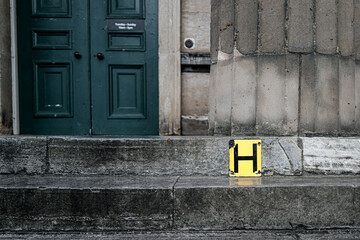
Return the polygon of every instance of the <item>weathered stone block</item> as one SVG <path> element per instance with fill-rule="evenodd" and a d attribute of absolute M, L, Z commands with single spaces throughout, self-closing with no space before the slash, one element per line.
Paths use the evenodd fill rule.
<path fill-rule="evenodd" d="M 210 40 L 211 2 L 210 0 L 184 0 L 180 2 L 182 3 L 181 12 L 182 12 L 181 19 L 182 22 L 181 27 L 181 31 L 182 39 L 189 38 L 195 39 L 195 48 L 190 50 L 185 48 L 183 43 L 181 51 L 182 52 L 210 53 Z"/>
<path fill-rule="evenodd" d="M 259 0 L 260 6 L 260 16 L 259 45 L 259 50 L 262 52 L 267 52 L 271 53 L 278 52 L 283 52 L 285 43 L 285 0 Z"/>
<path fill-rule="evenodd" d="M 280 138 L 282 139 L 274 138 L 267 138 L 262 140 L 262 170 L 265 175 L 271 175 L 275 174 L 286 175 L 298 175 L 302 173 L 302 154 L 301 149 L 298 145 L 296 138 Z"/>
<path fill-rule="evenodd" d="M 297 133 L 297 123 L 298 115 L 297 111 L 298 107 L 299 65 L 299 58 L 295 55 L 281 55 L 279 56 L 259 56 L 258 84 L 257 95 L 256 122 L 257 130 L 257 134 L 262 135 L 293 135 Z"/>
<path fill-rule="evenodd" d="M 217 67 L 216 88 L 215 96 L 216 100 L 215 115 L 214 131 L 214 135 L 231 135 L 231 106 L 232 98 L 231 96 L 233 80 L 233 59 L 232 55 L 228 55 L 226 59 L 217 62 Z"/>
<path fill-rule="evenodd" d="M 234 62 L 234 77 L 232 91 L 232 111 L 231 116 L 232 126 L 232 135 L 256 135 L 256 103 L 257 75 L 257 71 L 258 57 L 237 57 Z"/>
<path fill-rule="evenodd" d="M 74 231 L 153 230 L 169 229 L 172 224 L 171 220 L 173 205 L 172 189 L 177 177 L 157 178 L 144 178 L 126 177 L 128 178 L 102 176 L 80 177 L 54 177 L 0 176 L 0 222 L 0 231 Z"/>
<path fill-rule="evenodd" d="M 339 50 L 340 54 L 344 56 L 350 56 L 354 54 L 354 25 L 353 27 L 354 21 L 354 1 L 352 0 L 339 0 L 338 11 L 339 11 L 338 16 L 338 32 Z"/>
<path fill-rule="evenodd" d="M 306 55 L 302 57 L 302 68 L 301 91 L 301 103 L 300 124 L 301 134 L 339 134 L 339 59 L 337 56 L 315 55 Z"/>
<path fill-rule="evenodd" d="M 289 14 L 288 37 L 288 48 L 290 52 L 294 52 L 309 53 L 313 51 L 313 46 L 314 38 L 313 33 L 314 11 L 314 5 L 312 0 L 291 0 L 288 2 Z"/>
<path fill-rule="evenodd" d="M 315 17 L 316 23 L 316 51 L 320 53 L 327 54 L 335 54 L 337 50 L 337 41 L 338 43 L 337 36 L 337 0 L 316 0 L 316 19 Z"/>
<path fill-rule="evenodd" d="M 235 26 L 237 49 L 241 54 L 251 54 L 256 52 L 258 43 L 257 41 L 258 15 L 258 0 L 235 0 Z"/>
<path fill-rule="evenodd" d="M 228 140 L 220 138 L 169 138 L 162 138 L 128 139 L 115 139 L 57 138 L 51 139 L 49 145 L 49 172 L 55 174 L 110 174 L 133 175 L 192 175 L 196 174 L 201 175 L 222 175 L 228 173 Z"/>
<path fill-rule="evenodd" d="M 360 0 L 354 0 L 354 38 L 355 38 L 354 42 L 355 54 L 356 60 L 360 60 Z"/>
<path fill-rule="evenodd" d="M 210 44 L 211 60 L 212 64 L 217 62 L 219 46 L 219 37 L 220 33 L 219 18 L 220 5 L 220 1 L 216 0 L 211 0 L 211 19 L 210 38 Z"/>
<path fill-rule="evenodd" d="M 313 228 L 334 228 L 354 226 L 354 219 L 355 215 L 353 202 L 354 191 L 353 182 L 358 178 L 335 178 L 323 177 L 293 178 L 278 178 L 274 177 L 257 179 L 225 178 L 180 178 L 175 187 L 175 210 L 174 223 L 176 228 L 184 230 L 218 230 L 247 229 L 293 229 L 298 227 Z M 359 188 L 359 182 L 355 185 Z"/>
<path fill-rule="evenodd" d="M 217 64 L 212 64 L 211 67 L 210 79 L 209 86 L 208 109 L 208 114 L 209 126 L 208 135 L 212 136 L 213 135 L 214 135 L 215 122 L 215 118 L 216 98 L 216 89 L 217 69 Z"/>
<path fill-rule="evenodd" d="M 3 174 L 25 173 L 28 174 L 41 174 L 45 173 L 46 167 L 46 163 L 47 139 L 44 137 L 4 137 L 0 138 L 0 173 Z"/>
<path fill-rule="evenodd" d="M 339 86 L 339 61 L 338 57 L 334 56 L 329 56 L 317 55 L 316 58 L 316 87 L 315 89 L 317 97 L 316 102 L 315 129 L 317 133 L 330 134 L 337 134 L 339 129 Z"/>
<path fill-rule="evenodd" d="M 219 51 L 223 52 L 224 53 L 229 54 L 233 53 L 234 43 L 234 16 L 235 12 L 234 7 L 235 7 L 234 0 L 217 0 L 220 2 L 219 11 L 219 19 L 218 17 L 220 31 L 219 38 Z"/>
<path fill-rule="evenodd" d="M 208 113 L 209 84 L 210 74 L 206 73 L 188 73 L 184 72 L 182 75 L 182 80 L 181 91 L 182 95 L 181 110 L 182 115 L 196 115 L 198 116 L 207 115 Z"/>
<path fill-rule="evenodd" d="M 354 138 L 302 138 L 303 146 L 304 171 L 313 173 L 326 174 L 342 174 L 346 173 L 359 174 L 360 172 L 360 148 L 359 150 L 360 139 Z"/>
<path fill-rule="evenodd" d="M 355 63 L 353 59 L 345 58 L 340 58 L 339 61 L 339 118 L 340 128 L 343 133 L 354 133 L 358 132 L 355 127 L 356 118 L 355 117 L 356 104 L 355 100 Z"/>
<path fill-rule="evenodd" d="M 182 135 L 185 136 L 207 136 L 208 134 L 208 127 L 209 129 L 208 121 L 208 117 L 206 116 L 182 116 Z"/>
<path fill-rule="evenodd" d="M 316 111 L 316 76 L 315 59 L 315 55 L 303 55 L 301 63 L 302 72 L 301 79 L 301 94 L 300 99 L 301 103 L 300 108 L 300 120 L 299 127 L 300 132 L 304 134 L 309 133 L 315 133 L 315 118 L 314 118 Z"/>

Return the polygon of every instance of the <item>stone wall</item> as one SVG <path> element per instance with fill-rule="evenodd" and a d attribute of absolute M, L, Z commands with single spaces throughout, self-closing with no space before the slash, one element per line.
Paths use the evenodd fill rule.
<path fill-rule="evenodd" d="M 209 106 L 209 135 L 359 135 L 360 129 L 360 0 L 212 0 L 211 48 L 212 60 Z"/>
<path fill-rule="evenodd" d="M 0 1 L 0 64 L 0 134 L 7 134 L 11 133 L 12 121 L 12 101 L 11 78 L 11 55 L 10 20 L 10 5 L 9 1 Z"/>

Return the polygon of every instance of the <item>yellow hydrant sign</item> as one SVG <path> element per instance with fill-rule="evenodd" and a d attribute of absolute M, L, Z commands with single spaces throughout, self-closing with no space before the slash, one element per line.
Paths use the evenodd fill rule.
<path fill-rule="evenodd" d="M 262 159 L 261 154 L 262 144 L 261 140 L 230 140 L 229 145 L 230 150 L 229 151 L 229 176 L 234 177 L 260 177 L 262 169 L 261 168 L 262 164 L 261 159 Z"/>

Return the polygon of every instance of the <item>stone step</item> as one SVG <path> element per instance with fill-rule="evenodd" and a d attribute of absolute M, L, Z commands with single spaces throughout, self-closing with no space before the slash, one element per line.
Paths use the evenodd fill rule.
<path fill-rule="evenodd" d="M 196 240 L 200 239 L 204 240 L 209 239 L 214 239 L 231 240 L 235 239 L 246 240 L 261 240 L 265 239 L 270 240 L 280 239 L 287 240 L 307 240 L 316 239 L 320 240 L 324 239 L 342 239 L 340 240 L 349 239 L 360 239 L 360 230 L 353 229 L 351 230 L 316 230 L 284 231 L 258 231 L 260 230 L 252 231 L 249 230 L 245 231 L 200 231 L 196 232 L 190 231 L 147 232 L 131 232 L 109 233 L 91 233 L 87 232 L 67 233 L 6 233 L 0 234 L 0 240 L 6 240 L 10 239 L 17 240 L 46 240 L 50 239 L 54 240 L 63 239 L 70 240 L 68 239 L 77 240 L 100 240 L 105 239 L 110 240 L 127 239 L 150 240 L 186 239 L 191 240 Z"/>
<path fill-rule="evenodd" d="M 232 139 L 262 139 L 262 168 L 265 175 L 341 174 L 360 174 L 360 138 L 333 138 L 319 137 L 315 138 L 301 137 L 254 137 L 250 138 L 238 137 L 160 137 L 138 138 L 74 137 L 50 137 L 12 136 L 10 137 L 0 137 L 0 174 L 82 174 L 86 175 L 95 174 L 134 175 L 145 176 L 174 175 L 184 176 L 195 175 L 220 176 L 228 174 L 228 142 Z"/>
<path fill-rule="evenodd" d="M 95 231 L 220 231 L 247 230 L 279 230 L 283 231 L 344 229 L 360 231 L 360 178 L 355 176 L 266 177 L 258 178 L 198 177 L 193 176 L 189 177 L 163 176 L 159 177 L 119 176 L 41 176 L 1 175 L 0 180 L 0 232 L 13 231 L 23 232 L 34 231 L 42 232 L 53 231 L 65 232 L 70 231 L 90 232 Z"/>

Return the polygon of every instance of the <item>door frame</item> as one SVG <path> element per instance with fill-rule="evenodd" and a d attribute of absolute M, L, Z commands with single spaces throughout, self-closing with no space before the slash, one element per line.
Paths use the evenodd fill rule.
<path fill-rule="evenodd" d="M 181 0 L 159 0 L 158 17 L 159 21 L 158 25 L 159 51 L 158 59 L 159 59 L 158 79 L 159 84 L 158 88 L 159 92 L 159 135 L 181 135 L 181 68 L 180 55 L 181 43 L 180 39 L 181 33 Z M 16 8 L 17 0 L 10 0 L 11 41 L 12 83 L 12 97 L 13 119 L 13 135 L 20 135 L 19 99 L 18 76 L 18 63 L 17 40 L 17 21 Z M 165 65 L 167 67 L 161 67 Z"/>

